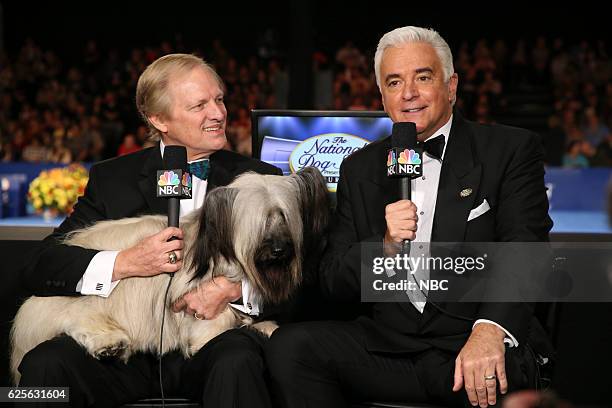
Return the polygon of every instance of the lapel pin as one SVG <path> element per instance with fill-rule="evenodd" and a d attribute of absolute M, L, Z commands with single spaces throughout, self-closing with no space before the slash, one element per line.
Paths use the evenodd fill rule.
<path fill-rule="evenodd" d="M 463 189 L 460 193 L 460 197 L 464 198 L 470 196 L 472 194 L 473 190 L 470 188 L 465 188 L 467 189 Z"/>

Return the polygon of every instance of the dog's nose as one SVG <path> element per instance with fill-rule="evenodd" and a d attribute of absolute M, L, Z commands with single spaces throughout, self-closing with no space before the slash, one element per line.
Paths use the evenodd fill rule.
<path fill-rule="evenodd" d="M 276 246 L 272 248 L 272 256 L 275 258 L 279 258 L 283 256 L 286 251 L 286 247 Z"/>
<path fill-rule="evenodd" d="M 272 244 L 270 248 L 270 250 L 272 258 L 277 259 L 285 257 L 289 252 L 290 248 L 289 244 L 290 243 L 285 240 L 275 240 Z"/>

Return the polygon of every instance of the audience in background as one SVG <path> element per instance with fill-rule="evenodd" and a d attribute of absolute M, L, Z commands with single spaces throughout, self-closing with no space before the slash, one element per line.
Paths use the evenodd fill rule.
<path fill-rule="evenodd" d="M 563 158 L 563 167 L 572 168 L 589 168 L 589 163 L 587 157 L 590 152 L 588 142 L 581 140 L 572 140 L 567 147 L 567 151 Z"/>
<path fill-rule="evenodd" d="M 612 60 L 604 41 L 567 43 L 561 38 L 549 40 L 541 36 L 535 39 L 463 41 L 457 48 L 455 67 L 461 79 L 456 106 L 469 118 L 484 123 L 503 123 L 532 129 L 542 135 L 548 165 L 577 167 L 608 166 L 612 163 Z M 16 55 L 0 56 L 0 154 L 1 161 L 55 161 L 65 163 L 73 161 L 97 161 L 149 145 L 145 127 L 137 121 L 132 95 L 139 75 L 149 63 L 164 53 L 186 51 L 179 36 L 173 43 L 164 40 L 158 47 L 135 48 L 123 56 L 116 50 L 101 50 L 93 39 L 86 44 L 79 64 L 66 64 L 53 51 L 41 49 L 32 39 L 26 40 Z M 251 156 L 251 137 L 250 109 L 287 109 L 290 78 L 275 33 L 268 32 L 260 38 L 251 56 L 239 60 L 218 40 L 213 40 L 208 51 L 194 51 L 213 63 L 228 85 L 226 104 L 231 115 L 227 126 L 229 149 Z M 382 106 L 371 67 L 372 50 L 363 50 L 348 40 L 341 48 L 331 52 L 316 51 L 313 57 L 314 83 L 312 109 L 382 110 Z"/>
<path fill-rule="evenodd" d="M 136 139 L 134 135 L 129 133 L 124 136 L 123 141 L 119 147 L 117 151 L 117 156 L 121 156 L 141 150 L 142 147 L 136 143 Z"/>

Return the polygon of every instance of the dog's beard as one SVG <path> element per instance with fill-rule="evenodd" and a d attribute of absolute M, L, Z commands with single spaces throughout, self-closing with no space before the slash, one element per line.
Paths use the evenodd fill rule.
<path fill-rule="evenodd" d="M 290 296 L 299 284 L 300 280 L 300 265 L 295 253 L 295 249 L 292 242 L 288 241 L 284 246 L 283 252 L 279 256 L 277 247 L 273 244 L 265 242 L 257 249 L 255 256 L 255 267 L 261 286 L 260 291 L 265 301 L 276 304 L 288 300 Z"/>

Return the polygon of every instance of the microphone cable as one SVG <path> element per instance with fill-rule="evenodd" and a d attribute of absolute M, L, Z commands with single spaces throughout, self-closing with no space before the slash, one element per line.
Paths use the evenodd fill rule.
<path fill-rule="evenodd" d="M 165 292 L 163 303 L 162 313 L 162 317 L 160 331 L 160 335 L 158 355 L 158 367 L 159 379 L 161 398 L 162 408 L 165 408 L 165 398 L 162 377 L 163 379 L 162 370 L 163 344 L 163 334 L 165 318 L 166 310 L 166 305 L 170 286 L 174 276 L 174 273 L 170 273 L 170 278 L 167 285 Z"/>
<path fill-rule="evenodd" d="M 416 285 L 418 289 L 424 297 L 426 302 L 431 304 L 434 307 L 440 312 L 454 318 L 466 321 L 472 322 L 476 319 L 469 317 L 458 314 L 451 313 L 440 306 L 435 302 L 429 298 L 427 294 L 421 289 L 421 285 L 417 281 L 414 275 L 411 270 L 407 272 L 411 275 L 411 276 Z M 406 255 L 406 248 L 408 251 L 407 255 L 410 257 L 410 241 L 406 240 L 402 243 L 402 255 Z"/>

